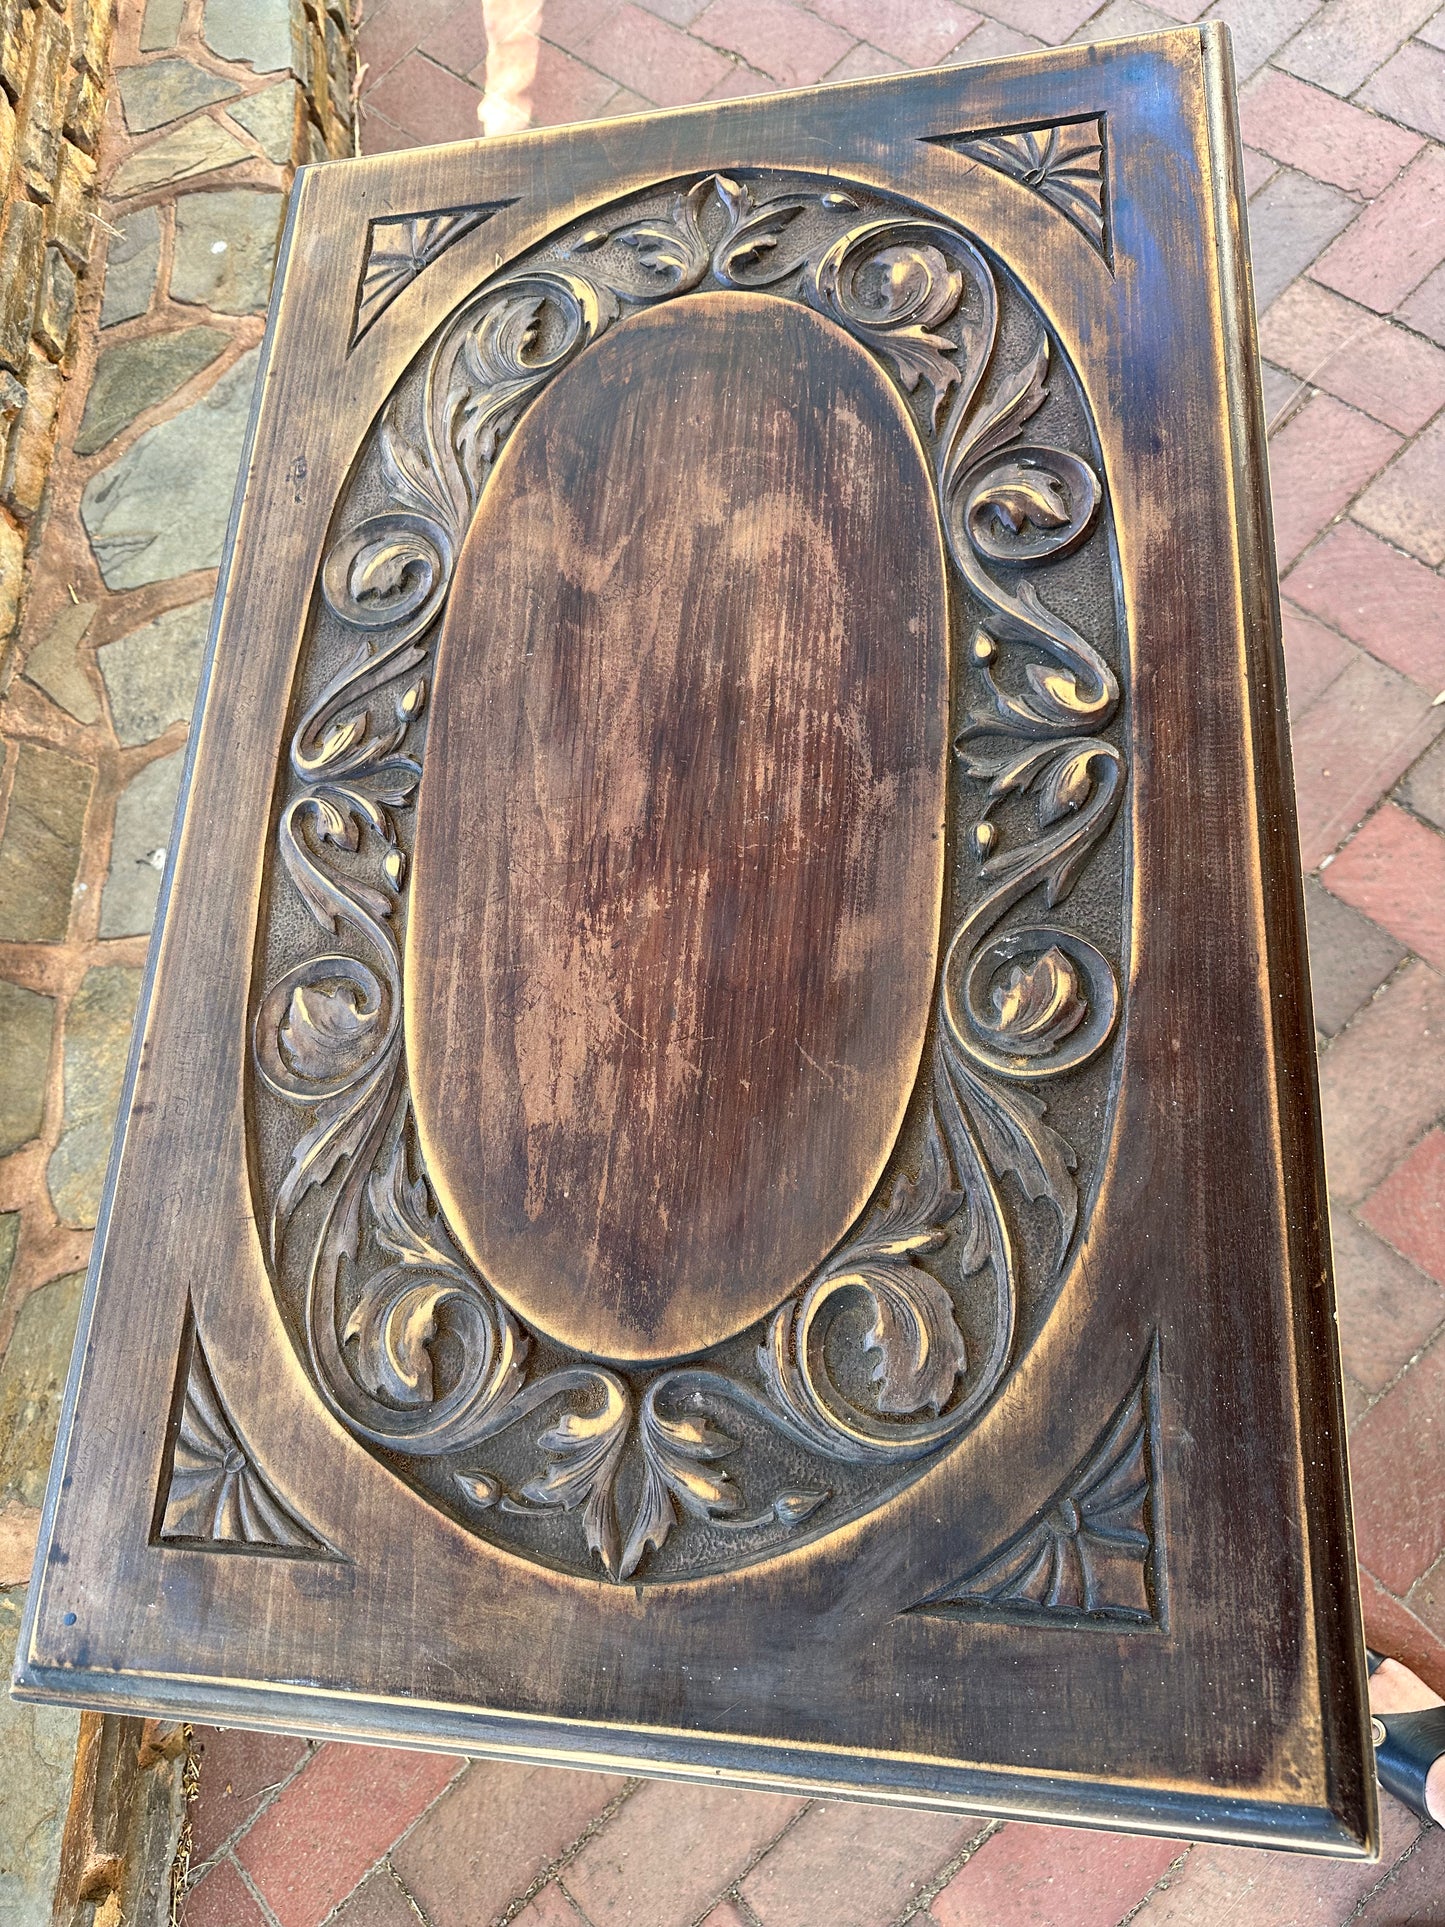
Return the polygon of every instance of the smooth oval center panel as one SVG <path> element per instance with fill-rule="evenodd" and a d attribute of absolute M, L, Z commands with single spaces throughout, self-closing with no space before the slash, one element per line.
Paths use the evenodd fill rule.
<path fill-rule="evenodd" d="M 875 362 L 834 324 L 779 298 L 719 293 L 681 299 L 622 323 L 557 376 L 521 420 L 498 462 L 460 555 L 441 636 L 417 817 L 405 985 L 410 1080 L 426 1165 L 450 1224 L 479 1270 L 525 1319 L 564 1344 L 607 1359 L 655 1360 L 712 1346 L 772 1309 L 823 1259 L 863 1208 L 893 1147 L 919 1067 L 934 980 L 941 903 L 947 743 L 947 629 L 944 563 L 930 478 L 903 404 Z"/>

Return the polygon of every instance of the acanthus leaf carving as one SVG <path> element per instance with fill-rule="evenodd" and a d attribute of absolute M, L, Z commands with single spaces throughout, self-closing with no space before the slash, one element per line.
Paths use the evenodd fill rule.
<path fill-rule="evenodd" d="M 830 187 L 756 196 L 750 182 L 713 174 L 670 194 L 662 209 L 584 228 L 546 258 L 488 281 L 438 336 L 418 384 L 389 401 L 375 429 L 376 467 L 388 506 L 343 526 L 321 568 L 321 597 L 355 650 L 305 709 L 290 746 L 293 792 L 280 813 L 279 854 L 302 903 L 333 947 L 285 968 L 259 1001 L 253 1055 L 264 1089 L 307 1117 L 271 1196 L 273 1259 L 304 1200 L 323 1196 L 310 1238 L 303 1316 L 310 1372 L 332 1413 L 369 1446 L 448 1468 L 448 1493 L 465 1518 L 580 1513 L 587 1547 L 613 1579 L 629 1578 L 685 1523 L 714 1534 L 756 1534 L 826 1518 L 837 1467 L 903 1467 L 961 1437 L 998 1390 L 1014 1356 L 1023 1249 L 1009 1187 L 1053 1215 L 1051 1274 L 1061 1272 L 1079 1219 L 1078 1156 L 1034 1086 L 1089 1065 L 1113 1037 L 1121 999 L 1114 967 L 1094 943 L 1054 919 L 1114 820 L 1128 770 L 1105 732 L 1118 721 L 1120 684 L 1103 653 L 1042 599 L 1027 574 L 1088 543 L 1102 518 L 1103 487 L 1087 455 L 1019 438 L 1050 397 L 1050 343 L 1041 326 L 1019 365 L 999 368 L 999 278 L 961 229 Z M 421 768 L 416 738 L 434 633 L 466 527 L 506 438 L 545 383 L 626 315 L 711 285 L 805 302 L 849 331 L 920 404 L 920 433 L 931 448 L 941 525 L 960 580 L 981 611 L 968 671 L 980 694 L 955 741 L 961 769 L 983 794 L 968 840 L 979 888 L 944 940 L 916 1150 L 837 1251 L 772 1316 L 756 1352 L 757 1380 L 701 1360 L 657 1371 L 642 1384 L 592 1361 L 548 1363 L 518 1319 L 458 1252 L 419 1168 L 400 1021 L 407 815 Z M 750 1511 L 747 1450 L 725 1429 L 730 1406 L 817 1469 Z M 984 1278 L 969 1342 L 939 1264 L 948 1252 L 961 1275 Z M 494 1453 L 516 1457 L 514 1426 L 545 1413 L 525 1476 L 503 1477 Z M 858 1355 L 840 1376 L 829 1335 L 837 1330 Z M 1037 893 L 1050 920 L 1019 923 L 1016 906 Z M 867 1323 L 837 1318 L 861 1302 Z"/>

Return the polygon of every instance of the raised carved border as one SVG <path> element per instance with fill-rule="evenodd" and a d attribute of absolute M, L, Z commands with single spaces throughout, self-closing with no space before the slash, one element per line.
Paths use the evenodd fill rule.
<path fill-rule="evenodd" d="M 267 1091 L 299 1114 L 290 1166 L 266 1201 L 273 1264 L 301 1203 L 316 1191 L 325 1201 L 309 1243 L 304 1329 L 310 1375 L 330 1410 L 362 1442 L 389 1453 L 447 1460 L 461 1513 L 580 1511 L 587 1544 L 613 1579 L 628 1578 L 684 1519 L 739 1533 L 739 1558 L 752 1554 L 760 1527 L 797 1529 L 829 1501 L 829 1466 L 908 1467 L 962 1436 L 994 1395 L 1014 1357 L 1020 1250 L 1002 1180 L 1055 1213 L 1054 1268 L 1063 1267 L 1078 1224 L 1075 1150 L 1048 1122 L 1036 1085 L 1089 1064 L 1115 1037 L 1121 994 L 1114 966 L 1098 947 L 1054 916 L 1115 818 L 1128 773 L 1124 752 L 1102 732 L 1119 719 L 1120 683 L 1101 652 L 1040 597 L 1028 574 L 1086 541 L 1100 527 L 1103 487 L 1086 453 L 1025 442 L 1022 432 L 1048 393 L 1048 336 L 1012 371 L 995 368 L 1000 308 L 996 270 L 961 228 L 890 205 L 872 212 L 840 187 L 757 196 L 747 182 L 712 174 L 674 193 L 665 212 L 574 230 L 548 258 L 490 280 L 436 337 L 420 387 L 392 400 L 373 433 L 388 502 L 341 525 L 320 574 L 325 608 L 357 638 L 353 657 L 308 706 L 294 731 L 277 843 L 285 872 L 324 941 L 259 995 L 253 1061 Z M 982 890 L 944 941 L 918 1171 L 897 1173 L 841 1248 L 766 1324 L 753 1384 L 699 1362 L 656 1372 L 639 1399 L 621 1375 L 589 1360 L 534 1375 L 530 1334 L 459 1252 L 419 1171 L 402 1043 L 401 948 L 392 922 L 406 887 L 404 820 L 421 774 L 417 741 L 430 649 L 465 532 L 504 438 L 545 383 L 621 317 L 706 284 L 802 299 L 870 348 L 907 396 L 920 393 L 942 524 L 958 579 L 986 613 L 969 644 L 979 702 L 969 712 L 957 749 L 984 800 L 970 834 Z M 809 1452 L 818 1474 L 750 1511 L 723 1460 L 736 1446 L 702 1409 L 708 1400 L 740 1407 Z M 872 1410 L 843 1394 L 820 1343 L 838 1301 L 856 1293 L 870 1306 Z M 989 1272 L 994 1307 L 987 1344 L 970 1358 L 949 1293 L 924 1261 L 951 1238 L 966 1274 Z M 567 1406 L 537 1438 L 538 1471 L 510 1488 L 485 1468 L 485 1442 L 550 1404 Z M 443 1326 L 460 1345 L 464 1368 L 441 1383 L 431 1347 Z M 1028 800 L 1033 833 L 1002 836 L 993 813 Z M 342 1278 L 367 1249 L 376 1256 L 349 1302 Z M 1026 925 L 1013 913 L 1037 891 L 1049 915 Z M 641 1471 L 623 1511 L 620 1472 L 630 1456 Z"/>

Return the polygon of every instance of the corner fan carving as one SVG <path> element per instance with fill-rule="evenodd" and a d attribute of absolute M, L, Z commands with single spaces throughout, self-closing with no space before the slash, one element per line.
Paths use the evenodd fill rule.
<path fill-rule="evenodd" d="M 955 151 L 994 169 L 1033 191 L 1078 229 L 1107 262 L 1111 260 L 1105 143 L 1105 116 L 1091 116 L 1072 121 L 926 137 L 929 144 Z"/>
<path fill-rule="evenodd" d="M 1040 1514 L 963 1578 L 951 1583 L 909 1611 L 939 1617 L 1006 1616 L 1027 1622 L 1050 1621 L 1076 1625 L 1165 1627 L 1167 1611 L 1159 1514 L 1158 1338 L 1154 1339 L 1133 1386 L 1083 1460 Z"/>
<path fill-rule="evenodd" d="M 350 345 L 355 346 L 397 297 L 452 246 L 510 205 L 510 201 L 414 214 L 406 217 L 373 219 L 370 223 Z"/>
<path fill-rule="evenodd" d="M 335 1553 L 308 1528 L 273 1487 L 240 1436 L 219 1392 L 201 1343 L 192 1326 L 182 1350 L 183 1391 L 180 1386 L 180 1408 L 163 1486 L 165 1495 L 154 1538 L 160 1543 L 301 1557 L 334 1558 Z"/>
<path fill-rule="evenodd" d="M 878 196 L 800 177 L 740 180 L 719 175 L 651 195 L 555 239 L 473 295 L 404 378 L 367 441 L 340 509 L 305 655 L 280 815 L 254 1022 L 253 1158 L 279 1298 L 320 1395 L 341 1424 L 452 1515 L 525 1555 L 564 1569 L 674 1578 L 726 1568 L 882 1503 L 903 1475 L 967 1432 L 1047 1314 L 1077 1231 L 1079 1142 L 1095 1164 L 1106 1130 L 1125 910 L 1120 839 L 1106 839 L 1125 784 L 1116 671 L 1062 608 L 1116 647 L 1111 544 L 1084 401 L 1070 370 L 1051 372 L 1049 339 L 1030 301 L 962 231 Z M 646 1369 L 600 1364 L 532 1332 L 461 1253 L 421 1165 L 403 1044 L 402 981 L 410 816 L 423 758 L 429 663 L 455 560 L 501 447 L 532 399 L 592 342 L 636 313 L 701 289 L 761 291 L 811 307 L 868 348 L 902 391 L 930 460 L 965 628 L 955 636 L 955 763 L 943 940 L 930 1041 L 904 1135 L 874 1200 L 841 1247 L 754 1331 L 689 1361 Z M 1047 1121 L 1041 1087 L 1056 1088 L 1073 1136 Z M 1037 417 L 1073 445 L 1030 438 Z"/>

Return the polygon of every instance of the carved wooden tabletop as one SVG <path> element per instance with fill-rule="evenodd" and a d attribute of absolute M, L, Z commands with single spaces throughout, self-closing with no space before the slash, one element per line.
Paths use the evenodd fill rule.
<path fill-rule="evenodd" d="M 297 184 L 177 853 L 91 1285 L 18 1673 L 21 1692 L 403 1742 L 1363 1854 L 1376 1827 L 1354 1584 L 1302 921 L 1227 36 L 1213 25 L 1137 41 L 308 170 Z"/>

